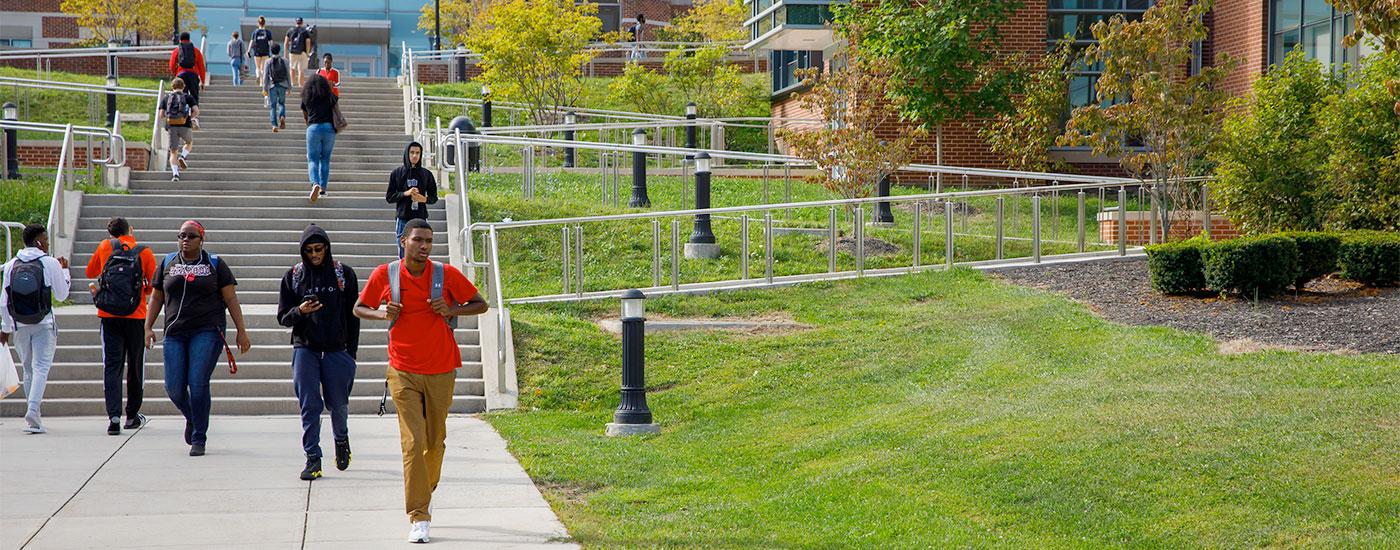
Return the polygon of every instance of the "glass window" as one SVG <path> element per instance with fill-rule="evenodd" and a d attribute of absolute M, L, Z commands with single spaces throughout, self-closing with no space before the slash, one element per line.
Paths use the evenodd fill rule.
<path fill-rule="evenodd" d="M 418 12 L 412 13 L 390 13 L 389 18 L 391 25 L 389 42 L 391 47 L 397 49 L 401 44 L 406 42 L 409 47 L 418 50 L 425 50 L 430 49 L 432 45 L 427 33 L 422 32 L 417 28 L 419 16 Z M 397 53 L 391 57 L 396 59 Z"/>
<path fill-rule="evenodd" d="M 1302 16 L 1302 4 L 1301 0 L 1274 0 L 1274 28 L 1275 32 L 1281 32 L 1296 27 L 1301 24 Z"/>
<path fill-rule="evenodd" d="M 1305 4 L 1303 7 L 1303 24 L 1307 24 L 1322 21 L 1330 20 L 1333 16 L 1333 11 L 1332 7 L 1327 0 L 1305 0 Z"/>
<path fill-rule="evenodd" d="M 304 10 L 304 17 L 308 17 L 312 15 L 317 3 L 316 0 L 248 0 L 248 6 L 250 9 L 271 8 L 284 10 L 297 9 Z"/>
<path fill-rule="evenodd" d="M 597 17 L 601 22 L 600 33 L 607 33 L 621 30 L 622 9 L 620 4 L 616 3 L 598 3 Z"/>
<path fill-rule="evenodd" d="M 226 49 L 226 45 L 231 39 L 231 34 L 236 31 L 240 31 L 240 20 L 244 13 L 242 8 L 213 8 L 203 7 L 197 11 L 198 21 L 207 27 L 207 40 L 205 48 L 206 64 L 222 63 L 227 64 L 229 60 Z M 193 32 L 191 38 L 193 43 L 198 45 L 204 35 L 198 32 Z"/>
<path fill-rule="evenodd" d="M 774 92 L 782 91 L 800 84 L 796 74 L 798 70 L 809 68 L 820 68 L 822 64 L 822 53 L 818 51 L 804 51 L 776 50 L 771 53 L 770 61 L 773 68 L 772 72 L 773 88 Z"/>
<path fill-rule="evenodd" d="M 823 4 L 791 4 L 786 6 L 787 10 L 787 14 L 785 19 L 788 24 L 821 26 L 830 21 L 832 17 L 829 5 Z"/>
<path fill-rule="evenodd" d="M 1354 28 L 1351 16 L 1332 8 L 1327 0 L 1271 0 L 1271 19 L 1273 32 L 1270 36 L 1269 59 L 1271 64 L 1280 64 L 1290 51 L 1301 45 L 1309 59 L 1316 59 L 1337 69 L 1344 64 L 1358 62 L 1360 52 L 1355 48 L 1343 48 L 1342 41 L 1348 30 Z"/>
<path fill-rule="evenodd" d="M 1050 0 L 1048 14 L 1048 48 L 1053 49 L 1068 35 L 1078 48 L 1094 42 L 1091 29 L 1094 24 L 1121 15 L 1130 20 L 1139 20 L 1155 0 Z M 1095 87 L 1103 66 L 1099 63 L 1089 64 L 1081 62 L 1071 68 L 1067 107 L 1062 116 L 1062 123 L 1067 122 L 1072 109 L 1098 103 Z"/>
<path fill-rule="evenodd" d="M 1332 37 L 1331 22 L 1325 22 L 1321 24 L 1311 25 L 1303 29 L 1302 41 L 1309 58 L 1321 60 L 1325 63 L 1333 63 L 1332 50 L 1334 41 Z"/>
<path fill-rule="evenodd" d="M 334 2 L 326 1 L 319 2 L 320 11 L 333 10 L 354 10 L 371 11 L 384 12 L 389 9 L 385 0 L 335 0 Z"/>

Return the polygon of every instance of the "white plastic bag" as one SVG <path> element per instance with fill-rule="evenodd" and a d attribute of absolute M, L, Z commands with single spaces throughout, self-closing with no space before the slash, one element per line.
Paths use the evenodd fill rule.
<path fill-rule="evenodd" d="M 20 384 L 20 379 L 11 353 L 10 348 L 7 344 L 0 344 L 0 398 L 6 397 L 18 391 Z"/>

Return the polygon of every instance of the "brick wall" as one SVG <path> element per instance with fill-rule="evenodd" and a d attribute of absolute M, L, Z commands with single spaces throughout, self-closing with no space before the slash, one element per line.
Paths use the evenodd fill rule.
<path fill-rule="evenodd" d="M 1221 53 L 1226 53 L 1238 60 L 1238 64 L 1225 81 L 1224 88 L 1234 95 L 1241 96 L 1248 94 L 1253 81 L 1266 72 L 1268 66 L 1267 51 L 1267 3 L 1256 0 L 1218 0 L 1214 8 L 1211 23 L 1212 30 L 1209 51 L 1212 55 L 1205 59 L 1212 59 Z"/>
<path fill-rule="evenodd" d="M 58 71 L 97 75 L 107 75 L 107 57 L 99 55 L 84 57 L 56 58 L 46 61 L 45 66 Z M 169 76 L 168 59 L 121 57 L 118 61 L 118 74 L 123 75 L 160 78 Z M 16 67 L 26 69 L 35 69 L 35 62 L 31 59 L 13 59 L 9 60 L 0 60 L 0 66 Z"/>
<path fill-rule="evenodd" d="M 1126 226 L 1127 244 L 1138 245 L 1149 243 L 1151 223 L 1144 212 L 1126 212 Z M 1195 213 L 1190 219 L 1175 219 L 1171 225 L 1168 240 L 1180 240 L 1193 237 L 1201 233 L 1203 229 L 1199 213 Z M 1118 240 L 1117 212 L 1103 212 L 1098 215 L 1099 237 L 1103 242 L 1117 244 Z M 1214 213 L 1211 217 L 1211 240 L 1233 239 L 1239 236 L 1238 230 L 1232 225 L 1228 218 Z"/>
<path fill-rule="evenodd" d="M 62 143 L 27 142 L 23 140 L 17 147 L 17 153 L 22 167 L 54 167 L 58 165 L 62 147 Z M 126 152 L 128 166 L 134 171 L 146 171 L 148 150 L 143 147 L 128 145 Z M 75 149 L 80 153 L 74 158 L 74 166 L 86 170 L 86 148 Z"/>
<path fill-rule="evenodd" d="M 0 11 L 11 12 L 44 13 L 50 13 L 59 12 L 63 0 L 0 0 Z"/>
<path fill-rule="evenodd" d="M 44 16 L 42 19 L 42 36 L 46 38 L 56 38 L 75 39 L 79 38 L 79 29 L 76 18 L 65 16 Z"/>

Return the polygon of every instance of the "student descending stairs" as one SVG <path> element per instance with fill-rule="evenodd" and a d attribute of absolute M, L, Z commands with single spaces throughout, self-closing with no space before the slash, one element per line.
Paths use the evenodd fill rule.
<path fill-rule="evenodd" d="M 237 355 L 238 373 L 231 376 L 221 354 L 212 382 L 213 414 L 294 414 L 299 411 L 293 391 L 289 329 L 278 325 L 275 316 L 279 279 L 299 258 L 299 238 L 307 223 L 316 223 L 330 233 L 334 258 L 354 268 L 363 284 L 375 266 L 395 258 L 394 207 L 383 200 L 389 173 L 401 164 L 404 147 L 402 93 L 390 79 L 347 78 L 342 87 L 341 108 L 350 126 L 336 137 L 328 195 L 310 204 L 304 132 L 296 89 L 288 92 L 286 129 L 273 134 L 259 91 L 249 82 L 235 89 L 228 78 L 215 77 L 214 85 L 202 92 L 200 124 L 191 156 L 179 182 L 171 182 L 169 172 L 133 172 L 130 194 L 88 195 L 83 200 L 72 261 L 74 302 L 91 304 L 83 269 L 99 242 L 108 238 L 105 228 L 110 216 L 125 216 L 133 226 L 136 239 L 161 257 L 174 250 L 181 222 L 189 218 L 202 222 L 208 231 L 205 249 L 220 256 L 233 270 L 253 346 L 247 354 Z M 81 315 L 65 312 L 59 316 L 59 341 L 42 408 L 44 416 L 83 415 L 104 416 L 101 343 L 96 312 L 86 305 Z M 365 321 L 362 326 L 357 373 L 350 405 L 352 414 L 377 412 L 387 365 L 387 332 L 385 323 Z M 457 334 L 464 365 L 458 370 L 453 412 L 475 412 L 486 408 L 476 317 L 460 318 Z M 146 358 L 144 414 L 179 414 L 165 394 L 161 350 L 159 342 Z M 437 234 L 433 260 L 447 261 L 447 217 L 442 200 L 429 207 L 429 221 Z M 0 399 L 0 415 L 12 417 L 24 414 L 24 400 Z M 230 320 L 226 339 L 235 341 Z"/>

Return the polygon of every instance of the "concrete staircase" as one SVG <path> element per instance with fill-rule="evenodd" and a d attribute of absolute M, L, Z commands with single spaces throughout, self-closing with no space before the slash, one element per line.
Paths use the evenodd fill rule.
<path fill-rule="evenodd" d="M 75 307 L 59 308 L 60 339 L 43 406 L 45 416 L 104 415 L 100 334 L 82 270 L 100 241 L 107 238 L 105 227 L 110 216 L 122 215 L 132 223 L 136 238 L 160 257 L 175 250 L 175 236 L 183 219 L 199 219 L 209 232 L 205 248 L 223 257 L 239 280 L 238 291 L 254 348 L 238 357 L 239 373 L 230 377 L 222 357 L 211 387 L 214 414 L 290 414 L 298 411 L 291 380 L 289 330 L 276 324 L 275 309 L 280 278 L 298 259 L 298 240 L 306 224 L 313 222 L 330 232 L 335 259 L 354 268 L 363 282 L 376 265 L 392 260 L 396 253 L 392 207 L 382 199 L 389 172 L 401 163 L 404 144 L 401 92 L 392 80 L 353 78 L 343 83 L 341 109 L 351 126 L 336 137 L 329 194 L 313 205 L 305 199 L 309 187 L 305 156 L 304 129 L 296 90 L 289 94 L 287 128 L 274 134 L 259 92 L 252 84 L 234 88 L 227 78 L 214 77 L 214 84 L 201 95 L 201 130 L 195 133 L 195 146 L 180 182 L 171 182 L 169 172 L 133 172 L 128 195 L 88 195 L 83 199 L 72 260 Z M 364 322 L 362 328 L 357 375 L 351 402 L 351 413 L 372 413 L 377 410 L 387 364 L 387 331 L 384 323 Z M 464 362 L 457 375 L 455 413 L 485 410 L 481 341 L 475 318 L 463 318 L 456 333 Z M 145 414 L 178 414 L 163 390 L 162 348 L 159 344 L 147 354 Z M 430 222 L 442 237 L 435 249 L 435 261 L 448 260 L 446 201 L 430 206 Z M 0 416 L 22 416 L 25 402 L 14 398 L 0 401 Z M 232 322 L 227 337 L 233 342 Z"/>

